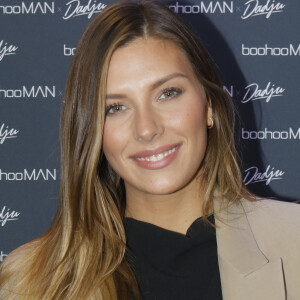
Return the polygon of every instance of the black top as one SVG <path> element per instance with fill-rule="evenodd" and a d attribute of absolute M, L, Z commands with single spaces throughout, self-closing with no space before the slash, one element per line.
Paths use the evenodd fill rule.
<path fill-rule="evenodd" d="M 135 274 L 138 281 L 143 300 L 221 300 L 222 296 L 220 278 L 217 255 L 217 247 L 215 229 L 200 218 L 194 221 L 187 231 L 186 235 L 167 230 L 149 223 L 144 222 L 129 218 L 125 218 L 124 223 L 127 239 L 127 258 Z M 207 218 L 214 224 L 214 217 L 212 215 Z"/>

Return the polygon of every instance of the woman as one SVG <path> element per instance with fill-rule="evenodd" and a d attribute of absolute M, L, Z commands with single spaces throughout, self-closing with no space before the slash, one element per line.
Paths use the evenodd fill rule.
<path fill-rule="evenodd" d="M 53 225 L 44 235 L 14 251 L 4 262 L 0 279 L 1 299 L 169 299 L 299 299 L 300 289 L 297 280 L 300 268 L 297 250 L 300 244 L 299 229 L 299 206 L 267 200 L 256 201 L 244 187 L 238 165 L 233 136 L 234 114 L 231 101 L 225 92 L 208 56 L 194 34 L 167 8 L 151 1 L 138 4 L 124 2 L 112 5 L 96 18 L 89 26 L 78 44 L 67 82 L 61 124 L 62 179 L 59 208 Z M 196 229 L 196 240 L 200 231 L 200 245 L 194 246 L 193 233 Z M 209 240 L 209 248 L 203 248 L 203 235 Z M 151 245 L 154 237 L 161 244 Z M 209 263 L 201 270 L 206 258 Z M 168 253 L 175 258 L 169 260 Z"/>

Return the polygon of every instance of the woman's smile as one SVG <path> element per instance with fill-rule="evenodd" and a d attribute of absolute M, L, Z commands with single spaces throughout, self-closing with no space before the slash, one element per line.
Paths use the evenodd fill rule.
<path fill-rule="evenodd" d="M 131 156 L 130 157 L 131 159 L 141 167 L 147 169 L 154 169 L 152 170 L 163 168 L 168 166 L 174 160 L 177 155 L 180 148 L 181 144 L 177 144 L 175 145 L 167 145 L 156 148 L 152 150 L 147 150 L 138 152 Z"/>

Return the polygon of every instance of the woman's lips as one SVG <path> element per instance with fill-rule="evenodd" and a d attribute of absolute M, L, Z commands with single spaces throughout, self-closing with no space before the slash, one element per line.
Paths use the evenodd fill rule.
<path fill-rule="evenodd" d="M 180 148 L 181 144 L 174 144 L 172 145 L 167 145 L 151 150 L 146 150 L 138 152 L 131 156 L 129 157 L 136 163 L 141 167 L 148 169 L 153 169 L 151 170 L 163 168 L 169 165 L 175 158 Z"/>

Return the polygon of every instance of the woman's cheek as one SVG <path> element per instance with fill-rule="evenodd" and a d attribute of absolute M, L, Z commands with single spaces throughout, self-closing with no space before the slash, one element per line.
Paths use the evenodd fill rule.
<path fill-rule="evenodd" d="M 122 143 L 122 139 L 124 139 L 124 134 L 123 130 L 124 130 L 122 126 L 118 126 L 118 122 L 111 120 L 109 120 L 105 125 L 104 129 L 103 144 L 103 149 L 106 155 L 106 156 L 110 156 L 119 148 L 121 143 Z"/>
<path fill-rule="evenodd" d="M 203 110 L 203 105 L 201 105 L 200 101 L 197 103 L 193 103 L 189 105 L 182 105 L 175 110 L 177 111 L 173 111 L 166 119 L 167 119 L 167 123 L 173 128 L 175 128 L 181 131 L 185 131 L 186 130 L 190 132 L 193 131 L 198 131 L 201 127 L 206 126 L 206 116 L 204 108 Z"/>

